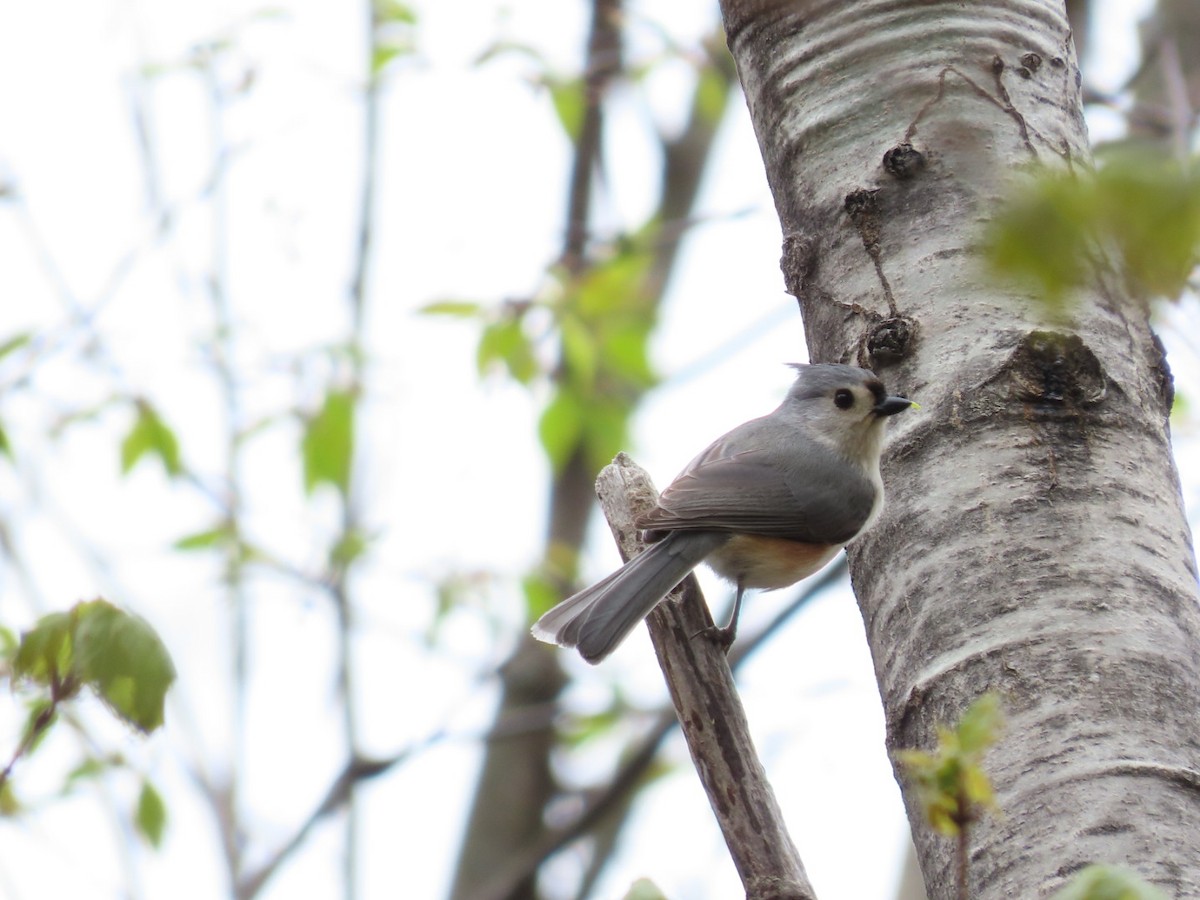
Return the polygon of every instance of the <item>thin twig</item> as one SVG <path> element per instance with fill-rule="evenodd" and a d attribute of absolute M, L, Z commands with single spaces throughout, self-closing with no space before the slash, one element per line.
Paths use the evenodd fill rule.
<path fill-rule="evenodd" d="M 6 766 L 0 772 L 0 790 L 5 786 L 16 764 L 45 733 L 55 719 L 58 704 L 64 695 L 64 686 L 58 677 L 51 675 L 51 695 L 49 704 L 40 711 L 23 736 Z M 71 693 L 79 687 L 76 683 Z"/>
<path fill-rule="evenodd" d="M 1173 38 L 1165 37 L 1160 42 L 1158 58 L 1170 115 L 1172 146 L 1176 159 L 1186 161 L 1189 156 L 1188 146 L 1194 115 L 1189 98 L 1187 81 L 1179 55 L 1177 43 Z"/>
<path fill-rule="evenodd" d="M 976 809 L 964 790 L 960 789 L 957 793 L 957 808 L 954 815 L 954 822 L 957 827 L 955 852 L 956 870 L 956 888 L 957 900 L 969 900 L 969 858 L 971 826 L 976 819 Z"/>
<path fill-rule="evenodd" d="M 585 98 L 583 118 L 576 141 L 568 195 L 567 228 L 561 262 L 570 273 L 579 274 L 585 269 L 591 199 L 594 177 L 601 157 L 603 126 L 603 102 L 611 84 L 622 69 L 622 54 L 620 20 L 623 0 L 594 0 L 584 83 Z"/>

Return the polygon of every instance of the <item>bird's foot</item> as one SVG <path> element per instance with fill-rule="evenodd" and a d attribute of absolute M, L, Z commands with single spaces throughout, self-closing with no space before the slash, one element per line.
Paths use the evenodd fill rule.
<path fill-rule="evenodd" d="M 702 636 L 716 644 L 727 654 L 736 637 L 736 624 L 731 624 L 723 627 L 712 625 L 698 631 L 692 635 L 693 639 Z"/>

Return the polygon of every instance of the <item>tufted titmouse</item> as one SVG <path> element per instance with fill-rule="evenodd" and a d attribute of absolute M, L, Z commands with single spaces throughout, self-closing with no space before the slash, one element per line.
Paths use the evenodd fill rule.
<path fill-rule="evenodd" d="M 744 591 L 748 588 L 776 589 L 789 586 L 820 569 L 836 552 L 873 522 L 884 502 L 879 465 L 886 418 L 912 406 L 912 400 L 887 394 L 882 382 L 869 370 L 843 365 L 794 365 L 799 374 L 782 404 L 774 412 L 740 425 L 710 445 L 660 494 L 657 507 L 638 521 L 651 546 L 608 577 L 556 605 L 536 622 L 531 633 L 540 640 L 576 648 L 587 662 L 599 663 L 701 560 L 738 587 L 729 625 L 712 633 L 727 645 L 733 640 Z"/>

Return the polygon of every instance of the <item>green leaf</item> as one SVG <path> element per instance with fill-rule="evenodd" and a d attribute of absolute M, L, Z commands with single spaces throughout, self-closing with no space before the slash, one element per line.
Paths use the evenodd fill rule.
<path fill-rule="evenodd" d="M 468 593 L 466 582 L 467 577 L 461 573 L 453 573 L 438 579 L 435 584 L 436 603 L 434 613 L 423 637 L 427 645 L 432 646 L 450 614 L 463 602 Z"/>
<path fill-rule="evenodd" d="M 532 45 L 505 39 L 498 39 L 487 45 L 481 53 L 473 59 L 473 65 L 480 66 L 502 56 L 513 55 L 522 57 L 535 64 L 536 69 L 540 72 L 544 72 L 547 67 L 547 62 L 540 50 Z"/>
<path fill-rule="evenodd" d="M 374 6 L 376 19 L 382 23 L 394 23 L 414 26 L 417 22 L 417 12 L 409 5 L 398 0 L 375 0 Z"/>
<path fill-rule="evenodd" d="M 389 64 L 400 57 L 413 55 L 416 51 L 415 30 L 417 15 L 413 8 L 400 0 L 374 0 L 373 21 L 374 30 L 371 56 L 370 73 L 372 79 L 377 78 Z"/>
<path fill-rule="evenodd" d="M 501 319 L 486 326 L 481 335 L 477 351 L 477 364 L 480 374 L 485 374 L 497 364 L 501 364 L 518 383 L 529 384 L 538 373 L 539 369 L 531 341 L 525 333 L 521 319 L 518 315 L 507 315 Z"/>
<path fill-rule="evenodd" d="M 1174 394 L 1173 404 L 1170 413 L 1172 429 L 1182 429 L 1184 423 L 1190 421 L 1193 415 L 1193 405 L 1189 398 L 1188 393 L 1177 384 Z"/>
<path fill-rule="evenodd" d="M 978 698 L 963 714 L 956 730 L 958 741 L 964 753 L 971 754 L 978 754 L 994 743 L 997 738 L 1003 719 L 999 697 L 994 693 L 989 692 Z"/>
<path fill-rule="evenodd" d="M 98 599 L 76 605 L 71 614 L 75 622 L 75 638 L 78 674 L 84 683 L 91 687 L 119 718 L 145 733 L 151 732 L 163 723 L 165 695 L 176 677 L 175 668 L 168 652 L 153 628 L 138 616 L 121 610 L 104 600 Z"/>
<path fill-rule="evenodd" d="M 7 456 L 11 462 L 14 458 L 10 441 L 7 432 L 2 423 L 0 423 L 0 455 Z"/>
<path fill-rule="evenodd" d="M 615 727 L 628 719 L 629 711 L 625 705 L 618 701 L 594 713 L 572 715 L 564 723 L 559 737 L 570 747 L 578 748 L 596 739 L 611 736 Z"/>
<path fill-rule="evenodd" d="M 539 420 L 538 429 L 539 438 L 553 469 L 557 472 L 565 464 L 578 445 L 584 430 L 584 413 L 581 402 L 578 396 L 565 387 L 560 387 L 544 410 Z"/>
<path fill-rule="evenodd" d="M 916 791 L 930 825 L 939 833 L 949 836 L 958 834 L 960 829 L 976 819 L 981 809 L 995 807 L 993 787 L 981 764 L 984 751 L 995 742 L 1002 724 L 1002 715 L 998 697 L 989 692 L 976 700 L 963 714 L 956 729 L 938 728 L 938 749 L 933 753 L 916 750 L 901 750 L 895 754 L 898 762 Z"/>
<path fill-rule="evenodd" d="M 234 531 L 229 524 L 223 524 L 215 528 L 204 530 L 187 535 L 176 540 L 172 545 L 175 550 L 182 551 L 194 551 L 210 549 L 224 545 L 234 538 Z"/>
<path fill-rule="evenodd" d="M 327 483 L 333 486 L 344 496 L 348 493 L 354 446 L 354 423 L 356 395 L 352 390 L 332 389 L 326 394 L 321 410 L 307 421 L 302 441 L 302 452 L 305 490 L 310 495 L 318 484 Z"/>
<path fill-rule="evenodd" d="M 1088 270 L 1087 258 L 1093 225 L 1097 219 L 1093 197 L 1072 180 L 1056 176 L 1040 179 L 1024 191 L 1004 210 L 993 219 L 985 236 L 986 259 L 993 272 L 1027 286 L 1055 306 L 1060 305 L 1069 291 L 1083 284 Z"/>
<path fill-rule="evenodd" d="M 72 670 L 74 661 L 73 626 L 71 616 L 65 613 L 51 613 L 39 619 L 33 628 L 23 633 L 13 663 L 13 675 L 47 686 L 68 676 Z"/>
<path fill-rule="evenodd" d="M 10 629 L 4 626 L 0 625 L 0 659 L 11 660 L 15 655 L 20 643 L 14 632 Z"/>
<path fill-rule="evenodd" d="M 25 346 L 30 342 L 32 337 L 31 333 L 26 332 L 13 335 L 0 343 L 0 359 Z"/>
<path fill-rule="evenodd" d="M 366 552 L 369 546 L 369 540 L 367 536 L 357 529 L 353 529 L 341 535 L 330 550 L 330 562 L 334 567 L 343 569 L 349 566 Z"/>
<path fill-rule="evenodd" d="M 652 258 L 650 254 L 641 248 L 639 241 L 625 244 L 619 253 L 591 270 L 580 284 L 576 301 L 577 310 L 588 319 L 603 322 L 600 317 L 617 312 L 648 315 L 649 306 L 645 301 L 643 284 Z"/>
<path fill-rule="evenodd" d="M 1114 866 L 1094 864 L 1083 868 L 1068 885 L 1053 896 L 1052 900 L 1167 900 L 1167 895 L 1146 882 L 1129 870 Z"/>
<path fill-rule="evenodd" d="M 1197 246 L 1200 241 L 1200 182 L 1189 167 L 1182 166 L 1176 161 L 1124 152 L 1104 162 L 1096 179 L 1097 206 L 1104 231 L 1118 244 L 1132 288 L 1139 296 L 1176 298 L 1184 288 L 1189 275 L 1197 263 Z"/>
<path fill-rule="evenodd" d="M 978 806 L 991 807 L 995 806 L 995 798 L 994 791 L 989 778 L 982 768 L 975 766 L 964 767 L 961 777 L 963 794 L 971 804 Z"/>
<path fill-rule="evenodd" d="M 390 43 L 388 44 L 376 44 L 373 48 L 371 57 L 370 74 L 373 78 L 378 76 L 395 59 L 412 52 L 412 47 Z"/>
<path fill-rule="evenodd" d="M 935 757 L 930 752 L 914 749 L 902 749 L 895 751 L 895 757 L 903 764 L 917 770 L 921 770 L 932 768 L 935 763 Z"/>
<path fill-rule="evenodd" d="M 469 301 L 442 300 L 428 304 L 418 309 L 418 313 L 424 315 L 436 315 L 463 318 L 479 317 L 484 309 L 480 304 Z"/>
<path fill-rule="evenodd" d="M 567 542 L 553 540 L 547 548 L 545 555 L 536 568 L 531 569 L 521 580 L 526 602 L 526 613 L 530 621 L 535 620 L 562 599 L 564 586 L 572 583 L 577 579 L 580 555 L 578 548 Z"/>
<path fill-rule="evenodd" d="M 618 397 L 598 397 L 592 401 L 582 413 L 584 426 L 584 440 L 590 465 L 597 470 L 608 464 L 628 442 L 629 405 Z"/>
<path fill-rule="evenodd" d="M 28 705 L 28 711 L 22 731 L 21 747 L 25 756 L 29 756 L 39 748 L 50 729 L 58 719 L 57 706 L 49 696 L 35 698 Z"/>
<path fill-rule="evenodd" d="M 137 830 L 151 847 L 160 848 L 166 824 L 166 807 L 161 795 L 147 779 L 142 785 L 137 804 L 134 819 Z"/>
<path fill-rule="evenodd" d="M 62 793 L 67 794 L 81 781 L 96 778 L 106 773 L 113 766 L 113 760 L 100 758 L 92 756 L 88 756 L 68 773 L 64 782 Z"/>
<path fill-rule="evenodd" d="M 582 78 L 564 79 L 548 77 L 545 82 L 550 94 L 553 107 L 559 122 L 567 136 L 574 142 L 578 139 L 582 127 L 585 110 L 584 87 Z"/>
<path fill-rule="evenodd" d="M 628 320 L 614 323 L 604 333 L 602 348 L 602 357 L 607 368 L 628 383 L 643 389 L 653 386 L 656 380 L 649 358 L 648 346 L 653 324 L 648 321 Z"/>
<path fill-rule="evenodd" d="M 121 474 L 127 474 L 140 459 L 148 454 L 158 456 L 168 475 L 174 477 L 182 473 L 178 442 L 173 432 L 146 401 L 140 400 L 135 404 L 137 412 L 134 424 L 122 443 L 121 450 Z"/>
<path fill-rule="evenodd" d="M 563 362 L 572 383 L 584 389 L 590 389 L 596 378 L 600 357 L 600 349 L 597 343 L 596 334 L 577 316 L 568 312 L 561 316 L 559 324 L 561 338 Z"/>
<path fill-rule="evenodd" d="M 526 601 L 526 608 L 529 619 L 533 621 L 557 603 L 561 598 L 555 588 L 542 571 L 534 570 L 525 575 L 521 582 Z"/>
<path fill-rule="evenodd" d="M 700 69 L 693 102 L 693 108 L 703 121 L 714 126 L 720 122 L 725 110 L 729 93 L 729 81 L 711 63 Z"/>
<path fill-rule="evenodd" d="M 1023 188 L 995 216 L 984 238 L 985 257 L 993 271 L 1023 284 L 1057 305 L 1070 293 L 1094 283 L 1104 253 L 1117 256 L 1129 290 L 1138 298 L 1178 297 L 1200 256 L 1200 179 L 1194 173 L 1195 165 L 1144 153 L 1134 153 L 1125 148 L 1102 158 L 1096 174 L 1045 172 Z"/>
<path fill-rule="evenodd" d="M 18 799 L 13 789 L 13 782 L 11 778 L 4 781 L 0 786 L 0 816 L 7 817 L 12 817 L 21 811 L 22 805 Z"/>
<path fill-rule="evenodd" d="M 647 878 L 640 878 L 633 883 L 623 899 L 624 900 L 667 900 L 666 895 L 657 886 L 654 882 Z"/>

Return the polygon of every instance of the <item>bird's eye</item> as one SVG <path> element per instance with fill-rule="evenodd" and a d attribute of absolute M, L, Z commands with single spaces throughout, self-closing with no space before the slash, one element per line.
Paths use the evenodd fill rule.
<path fill-rule="evenodd" d="M 851 408 L 854 404 L 854 395 L 849 389 L 839 389 L 834 396 L 835 405 L 840 409 L 846 410 Z"/>

